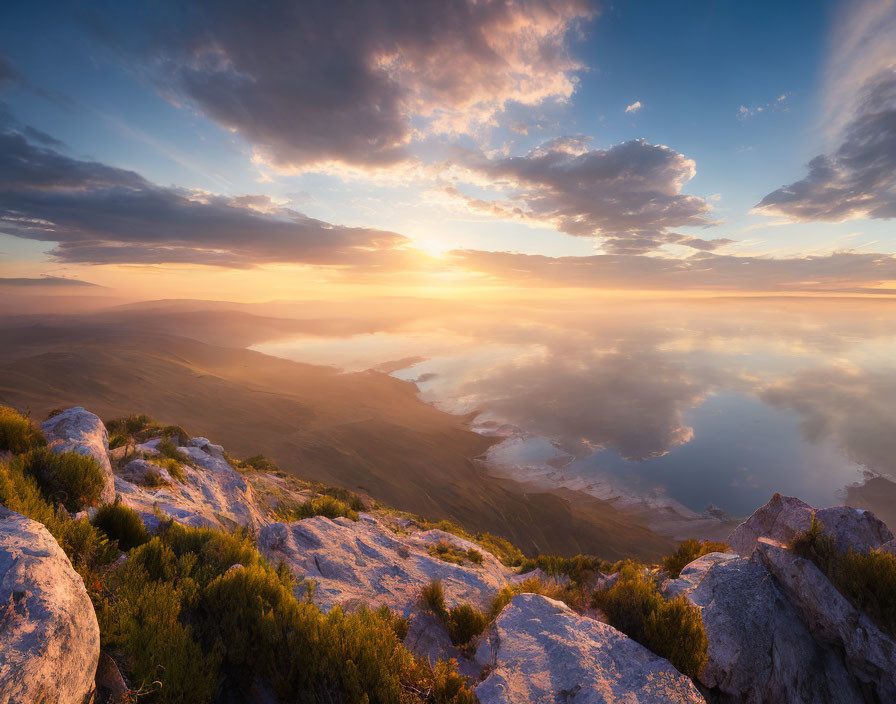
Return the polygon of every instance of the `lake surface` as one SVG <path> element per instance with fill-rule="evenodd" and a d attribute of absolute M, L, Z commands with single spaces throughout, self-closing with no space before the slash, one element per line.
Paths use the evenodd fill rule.
<path fill-rule="evenodd" d="M 477 412 L 474 429 L 505 438 L 488 455 L 489 472 L 587 491 L 601 498 L 702 512 L 711 505 L 738 517 L 749 513 L 779 491 L 821 506 L 841 502 L 845 488 L 877 475 L 896 480 L 896 307 L 888 301 L 853 299 L 768 299 L 638 302 L 598 299 L 586 301 L 531 301 L 511 305 L 459 304 L 454 311 L 442 305 L 431 313 L 395 314 L 376 331 L 363 321 L 340 336 L 305 335 L 253 347 L 259 351 L 299 361 L 333 365 L 351 372 L 375 367 L 417 384 L 422 399 L 452 413 Z"/>

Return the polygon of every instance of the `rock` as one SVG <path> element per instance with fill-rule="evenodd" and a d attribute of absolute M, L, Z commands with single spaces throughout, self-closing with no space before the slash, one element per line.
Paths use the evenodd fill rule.
<path fill-rule="evenodd" d="M 672 599 L 688 590 L 693 589 L 700 581 L 708 570 L 715 564 L 738 558 L 736 554 L 715 552 L 704 555 L 685 566 L 682 570 L 678 578 L 664 581 L 661 588 L 663 595 L 668 599 Z"/>
<path fill-rule="evenodd" d="M 0 702 L 51 702 L 62 704 L 81 704 L 92 693 L 99 654 L 99 631 L 93 607 L 80 576 L 75 572 L 63 551 L 43 525 L 0 506 L 0 648 Z"/>
<path fill-rule="evenodd" d="M 822 533 L 835 539 L 838 550 L 845 552 L 851 549 L 863 552 L 876 548 L 893 539 L 893 535 L 884 523 L 869 511 L 843 506 L 817 510 L 798 499 L 775 494 L 767 504 L 759 509 L 732 532 L 727 542 L 735 552 L 748 558 L 756 548 L 758 539 L 762 537 L 786 544 L 791 543 L 798 533 L 808 530 L 812 524 L 813 516 L 822 526 Z"/>
<path fill-rule="evenodd" d="M 188 445 L 192 447 L 197 447 L 207 454 L 218 459 L 224 459 L 224 448 L 220 445 L 212 444 L 207 438 L 201 437 L 195 437 L 188 440 Z"/>
<path fill-rule="evenodd" d="M 99 501 L 104 504 L 114 502 L 115 498 L 114 476 L 108 455 L 108 434 L 104 425 L 98 417 L 81 407 L 73 407 L 47 420 L 40 427 L 48 441 L 50 449 L 56 453 L 74 452 L 95 458 L 102 468 L 105 476 L 104 486 Z"/>
<path fill-rule="evenodd" d="M 256 498 L 252 488 L 241 474 L 232 468 L 226 461 L 213 457 L 196 447 L 178 447 L 180 451 L 189 457 L 191 464 L 181 466 L 185 476 L 184 482 L 171 481 L 171 485 L 156 488 L 138 485 L 127 479 L 128 471 L 122 471 L 115 479 L 115 487 L 123 503 L 141 514 L 148 529 L 155 530 L 159 523 L 156 510 L 182 524 L 227 529 L 242 526 L 256 531 L 269 521 L 266 510 Z"/>
<path fill-rule="evenodd" d="M 98 691 L 106 698 L 102 700 L 109 704 L 124 704 L 130 691 L 116 663 L 105 652 L 100 652 L 95 680 Z"/>
<path fill-rule="evenodd" d="M 882 552 L 890 554 L 896 556 L 896 539 L 888 541 L 878 549 Z"/>
<path fill-rule="evenodd" d="M 708 660 L 700 675 L 700 682 L 717 695 L 718 702 L 744 704 L 770 704 L 780 702 L 803 702 L 815 704 L 846 704 L 862 701 L 859 691 L 848 674 L 839 655 L 815 641 L 799 615 L 765 568 L 754 560 L 738 557 L 713 563 L 693 588 L 682 592 L 689 601 L 700 608 L 708 643 Z"/>
<path fill-rule="evenodd" d="M 896 702 L 896 643 L 879 629 L 865 613 L 855 608 L 811 561 L 799 557 L 783 545 L 761 538 L 757 548 L 757 556 L 766 568 L 773 574 L 779 585 L 799 611 L 812 634 L 820 641 L 834 645 L 845 653 L 846 664 L 850 674 L 875 692 L 876 697 L 873 701 Z"/>
<path fill-rule="evenodd" d="M 464 658 L 460 651 L 452 644 L 450 638 L 443 625 L 430 611 L 421 610 L 411 614 L 407 635 L 404 640 L 404 645 L 416 656 L 431 664 L 441 660 L 455 659 L 458 663 L 458 671 L 465 676 L 475 679 L 479 674 L 479 669 L 475 664 Z"/>
<path fill-rule="evenodd" d="M 782 542 L 791 542 L 799 532 L 808 530 L 811 526 L 814 509 L 799 499 L 792 497 L 786 497 L 776 493 L 767 504 L 758 509 L 732 532 L 727 541 L 732 550 L 743 557 L 750 557 L 760 537 L 767 537 Z"/>
<path fill-rule="evenodd" d="M 607 624 L 577 614 L 560 602 L 539 595 L 522 594 L 514 597 L 487 632 L 476 652 L 477 664 L 491 667 L 490 675 L 474 689 L 481 704 L 519 704 L 549 702 L 562 702 L 580 704 L 608 704 L 616 702 L 647 704 L 701 703 L 706 702 L 689 678 L 681 674 L 666 660 L 659 657 Z"/>
<path fill-rule="evenodd" d="M 161 482 L 173 485 L 174 481 L 168 470 L 158 465 L 143 459 L 134 459 L 118 471 L 118 475 L 130 482 L 143 486 L 154 486 Z"/>
<path fill-rule="evenodd" d="M 842 552 L 846 552 L 851 549 L 861 552 L 867 552 L 872 549 L 877 549 L 894 538 L 889 528 L 870 511 L 843 506 L 816 510 L 815 515 L 816 520 L 821 524 L 823 533 L 834 538 L 837 549 Z"/>
<path fill-rule="evenodd" d="M 483 610 L 488 607 L 492 598 L 513 573 L 483 548 L 475 546 L 483 556 L 482 565 L 458 565 L 443 561 L 429 554 L 428 546 L 444 540 L 464 550 L 475 545 L 446 532 L 435 530 L 400 536 L 368 514 L 363 520 L 353 521 L 343 518 L 332 520 L 319 516 L 291 523 L 274 523 L 263 528 L 258 535 L 258 548 L 274 565 L 283 560 L 297 578 L 316 581 L 315 602 L 325 611 L 338 604 L 365 602 L 372 606 L 386 605 L 406 616 L 416 609 L 421 589 L 435 580 L 441 580 L 449 606 L 465 602 Z"/>

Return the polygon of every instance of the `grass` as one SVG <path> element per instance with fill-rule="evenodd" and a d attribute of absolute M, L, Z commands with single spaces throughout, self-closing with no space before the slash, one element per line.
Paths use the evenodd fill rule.
<path fill-rule="evenodd" d="M 691 562 L 707 554 L 715 552 L 725 552 L 729 550 L 729 546 L 725 543 L 719 542 L 698 541 L 694 539 L 690 539 L 681 543 L 677 552 L 663 559 L 663 566 L 668 572 L 670 578 L 675 579 L 679 577 L 682 570 Z"/>
<path fill-rule="evenodd" d="M 439 619 L 445 627 L 453 646 L 465 646 L 476 636 L 482 633 L 489 623 L 489 619 L 484 614 L 468 604 L 463 604 L 447 609 L 443 588 L 440 580 L 435 580 L 421 590 L 421 603 Z"/>
<path fill-rule="evenodd" d="M 309 500 L 298 505 L 280 501 L 274 512 L 276 517 L 283 522 L 289 522 L 317 516 L 322 516 L 332 519 L 340 517 L 346 517 L 354 521 L 358 520 L 358 513 L 347 504 L 331 496 L 323 495 Z"/>
<path fill-rule="evenodd" d="M 482 553 L 473 548 L 467 550 L 453 545 L 443 540 L 432 544 L 428 548 L 428 553 L 433 556 L 443 561 L 459 565 L 463 565 L 469 563 L 481 565 L 483 561 L 483 557 Z"/>
<path fill-rule="evenodd" d="M 34 477 L 47 499 L 52 502 L 61 502 L 69 512 L 75 512 L 96 504 L 99 499 L 105 483 L 105 473 L 95 458 L 72 452 L 58 454 L 45 447 L 39 447 L 19 456 L 23 472 Z"/>
<path fill-rule="evenodd" d="M 273 461 L 267 458 L 262 454 L 258 454 L 245 459 L 239 463 L 239 468 L 243 469 L 250 468 L 258 471 L 269 472 L 273 473 L 279 471 L 279 466 Z"/>
<path fill-rule="evenodd" d="M 168 471 L 169 475 L 176 480 L 182 483 L 186 481 L 186 477 L 181 463 L 177 460 L 170 457 L 156 457 L 149 460 Z"/>
<path fill-rule="evenodd" d="M 638 566 L 630 564 L 622 567 L 618 580 L 612 588 L 595 592 L 593 598 L 593 605 L 601 609 L 606 615 L 610 624 L 657 654 L 667 659 L 681 672 L 696 680 L 707 658 L 707 641 L 699 610 L 691 605 L 682 595 L 668 602 L 660 595 L 655 584 Z"/>
<path fill-rule="evenodd" d="M 813 562 L 840 592 L 857 608 L 866 613 L 873 622 L 891 637 L 896 637 L 896 556 L 876 551 L 862 553 L 852 550 L 845 553 L 838 551 L 833 538 L 823 533 L 823 525 L 814 518 L 811 527 L 796 537 L 792 544 L 793 551 L 798 555 Z"/>
<path fill-rule="evenodd" d="M 186 464 L 190 462 L 190 458 L 185 453 L 181 452 L 173 442 L 167 438 L 163 438 L 156 446 L 156 450 L 158 451 L 162 458 L 170 459 L 180 463 Z"/>
<path fill-rule="evenodd" d="M 576 584 L 583 584 L 595 577 L 599 571 L 609 569 L 609 563 L 597 558 L 580 554 L 570 558 L 564 558 L 553 555 L 540 555 L 535 559 L 526 558 L 519 567 L 518 573 L 523 574 L 538 569 L 542 570 L 545 574 L 555 577 L 566 575 Z"/>
<path fill-rule="evenodd" d="M 38 428 L 27 417 L 10 407 L 0 406 L 0 452 L 4 451 L 16 454 L 24 453 L 46 445 L 46 440 Z"/>
<path fill-rule="evenodd" d="M 108 504 L 99 508 L 91 521 L 94 526 L 104 532 L 108 537 L 117 541 L 119 549 L 126 552 L 145 543 L 150 539 L 141 516 L 134 510 L 116 501 L 114 504 Z"/>

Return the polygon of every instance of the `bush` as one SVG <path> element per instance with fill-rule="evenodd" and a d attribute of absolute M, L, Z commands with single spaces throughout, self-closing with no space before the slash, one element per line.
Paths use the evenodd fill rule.
<path fill-rule="evenodd" d="M 852 549 L 846 553 L 838 552 L 833 538 L 822 533 L 823 526 L 814 518 L 809 530 L 798 535 L 792 544 L 792 548 L 796 554 L 814 563 L 840 592 L 855 606 L 866 613 L 882 630 L 892 637 L 896 637 L 896 556 L 876 551 L 862 554 Z"/>
<path fill-rule="evenodd" d="M 568 576 L 572 582 L 580 585 L 584 584 L 597 574 L 600 570 L 608 568 L 608 563 L 597 558 L 580 554 L 570 558 L 564 558 L 553 555 L 540 555 L 534 559 L 524 559 L 517 572 L 521 574 L 538 569 L 551 576 L 557 577 L 563 575 Z"/>
<path fill-rule="evenodd" d="M 421 590 L 421 601 L 424 607 L 429 610 L 441 620 L 444 621 L 447 617 L 448 612 L 446 606 L 444 591 L 440 580 L 435 580 Z"/>
<path fill-rule="evenodd" d="M 718 542 L 698 541 L 694 539 L 690 539 L 681 543 L 676 553 L 663 559 L 663 566 L 669 573 L 669 577 L 673 579 L 678 578 L 682 570 L 691 562 L 707 554 L 714 552 L 726 552 L 729 548 L 726 543 Z"/>
<path fill-rule="evenodd" d="M 21 454 L 46 445 L 46 441 L 39 429 L 32 424 L 30 420 L 12 408 L 0 405 L 0 452 L 5 451 L 15 454 Z"/>
<path fill-rule="evenodd" d="M 181 452 L 175 444 L 165 437 L 156 446 L 157 450 L 163 458 L 168 458 L 181 463 L 189 463 L 190 459 L 185 453 Z"/>
<path fill-rule="evenodd" d="M 643 570 L 633 565 L 626 565 L 622 569 L 615 585 L 611 589 L 595 592 L 593 603 L 605 613 L 611 625 L 662 657 L 666 658 L 681 672 L 696 679 L 707 658 L 707 642 L 699 610 L 694 607 L 682 596 L 668 602 L 660 595 L 654 582 L 644 575 Z"/>
<path fill-rule="evenodd" d="M 133 414 L 129 416 L 106 421 L 105 425 L 110 435 L 116 435 L 133 436 L 147 428 L 155 425 L 154 421 L 146 414 Z"/>
<path fill-rule="evenodd" d="M 286 522 L 304 519 L 320 515 L 332 519 L 339 517 L 346 517 L 354 521 L 358 520 L 358 513 L 343 502 L 331 496 L 325 495 L 310 500 L 298 505 L 291 505 L 284 502 L 279 502 L 274 514 L 280 519 Z"/>
<path fill-rule="evenodd" d="M 513 584 L 507 584 L 497 593 L 493 599 L 488 615 L 489 620 L 494 620 L 500 613 L 510 602 L 514 596 L 524 593 L 538 594 L 552 598 L 559 599 L 561 589 L 555 585 L 546 584 L 535 578 L 531 578 L 519 583 Z"/>
<path fill-rule="evenodd" d="M 142 517 L 134 510 L 116 501 L 114 504 L 107 505 L 100 507 L 91 522 L 96 527 L 103 531 L 109 538 L 117 540 L 119 548 L 126 552 L 147 542 L 149 538 Z"/>
<path fill-rule="evenodd" d="M 477 550 L 472 548 L 467 551 L 466 555 L 468 560 L 473 563 L 480 566 L 483 562 L 483 555 Z"/>
<path fill-rule="evenodd" d="M 463 565 L 467 560 L 467 551 L 450 544 L 446 541 L 439 541 L 436 543 L 430 544 L 427 550 L 430 555 L 446 562 L 459 565 Z"/>
<path fill-rule="evenodd" d="M 57 454 L 46 448 L 39 448 L 30 451 L 22 457 L 23 470 L 35 478 L 50 501 L 61 501 L 68 511 L 75 512 L 97 503 L 105 483 L 105 473 L 95 458 L 72 452 Z"/>
<path fill-rule="evenodd" d="M 456 646 L 461 646 L 466 644 L 485 630 L 488 620 L 484 614 L 467 603 L 451 608 L 448 613 L 448 617 L 445 625 L 452 643 Z"/>
<path fill-rule="evenodd" d="M 520 550 L 506 539 L 484 532 L 473 534 L 455 523 L 445 520 L 435 523 L 416 517 L 416 521 L 423 530 L 438 529 L 476 543 L 492 554 L 506 566 L 516 567 L 523 563 L 524 555 Z"/>
<path fill-rule="evenodd" d="M 149 460 L 152 462 L 165 469 L 166 469 L 171 477 L 182 483 L 186 481 L 186 476 L 180 463 L 175 459 L 168 457 L 156 457 Z"/>
<path fill-rule="evenodd" d="M 257 454 L 244 460 L 239 464 L 241 468 L 250 468 L 258 471 L 271 472 L 275 472 L 279 470 L 278 465 L 274 462 L 261 454 Z"/>

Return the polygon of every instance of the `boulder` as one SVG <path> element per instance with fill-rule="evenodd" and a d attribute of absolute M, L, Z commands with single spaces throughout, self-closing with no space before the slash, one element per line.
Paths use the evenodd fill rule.
<path fill-rule="evenodd" d="M 666 599 L 671 599 L 697 586 L 707 571 L 715 564 L 739 558 L 736 554 L 715 552 L 704 555 L 685 566 L 682 570 L 678 578 L 665 580 L 662 584 L 661 590 Z"/>
<path fill-rule="evenodd" d="M 207 454 L 218 459 L 224 459 L 224 448 L 220 445 L 212 444 L 207 438 L 201 437 L 194 437 L 189 440 L 187 444 L 192 447 L 195 447 L 200 449 Z"/>
<path fill-rule="evenodd" d="M 118 475 L 128 481 L 142 486 L 153 483 L 153 480 L 163 482 L 171 485 L 174 481 L 167 469 L 143 459 L 134 459 L 118 471 Z"/>
<path fill-rule="evenodd" d="M 371 515 L 362 513 L 358 522 L 341 517 L 334 520 L 319 516 L 290 523 L 276 523 L 263 527 L 258 536 L 258 549 L 274 564 L 284 561 L 298 580 L 313 580 L 316 584 L 314 600 L 324 611 L 340 605 L 365 603 L 372 606 L 386 605 L 407 617 L 416 609 L 422 587 L 441 579 L 449 607 L 465 602 L 484 610 L 512 573 L 491 554 L 479 546 L 446 532 L 435 530 L 406 535 L 395 533 Z M 464 550 L 474 547 L 483 555 L 482 564 L 452 564 L 429 554 L 429 546 L 444 541 Z M 297 588 L 300 599 L 304 588 L 301 584 Z"/>
<path fill-rule="evenodd" d="M 759 538 L 766 538 L 788 545 L 798 534 L 811 528 L 813 517 L 822 525 L 822 533 L 833 537 L 839 550 L 845 552 L 851 549 L 864 552 L 881 547 L 894 537 L 885 524 L 869 511 L 843 506 L 826 508 L 817 510 L 798 499 L 775 494 L 767 504 L 760 508 L 732 532 L 727 542 L 735 552 L 744 557 L 749 557 L 756 548 Z"/>
<path fill-rule="evenodd" d="M 75 452 L 95 458 L 102 468 L 105 476 L 104 486 L 99 501 L 104 504 L 115 502 L 115 488 L 114 477 L 108 454 L 108 433 L 102 421 L 94 414 L 87 411 L 82 407 L 73 407 L 43 422 L 41 428 L 48 441 L 50 449 L 57 453 Z"/>
<path fill-rule="evenodd" d="M 43 525 L 0 507 L 0 642 L 0 701 L 4 704 L 32 702 L 51 702 L 62 704 L 82 704 L 93 691 L 99 653 L 99 631 L 94 610 L 81 578 L 74 570 L 63 551 Z"/>
<path fill-rule="evenodd" d="M 890 554 L 896 556 L 896 539 L 888 541 L 878 549 L 882 552 Z"/>
<path fill-rule="evenodd" d="M 691 603 L 700 608 L 708 643 L 707 662 L 700 674 L 700 681 L 711 691 L 718 702 L 725 704 L 771 704 L 781 702 L 801 702 L 816 704 L 846 704 L 862 702 L 861 694 L 847 672 L 841 657 L 832 649 L 817 643 L 797 612 L 766 569 L 754 560 L 739 557 L 711 564 L 694 587 L 681 592 Z"/>
<path fill-rule="evenodd" d="M 618 702 L 648 704 L 705 703 L 704 699 L 689 678 L 677 671 L 671 664 L 607 624 L 578 615 L 562 603 L 540 595 L 522 594 L 514 597 L 487 632 L 476 651 L 476 661 L 481 666 L 491 668 L 488 677 L 474 689 L 481 704 L 519 704 L 549 702 L 562 702 L 580 704 L 608 704 Z"/>
<path fill-rule="evenodd" d="M 812 562 L 796 555 L 784 545 L 765 539 L 760 539 L 757 549 L 757 557 L 774 576 L 777 582 L 801 614 L 803 620 L 817 640 L 833 645 L 844 652 L 846 665 L 851 675 L 876 694 L 870 701 L 896 702 L 896 643 L 879 629 L 866 614 L 853 606 Z"/>
<path fill-rule="evenodd" d="M 791 542 L 797 534 L 810 528 L 814 511 L 813 507 L 794 497 L 787 497 L 776 493 L 767 504 L 758 509 L 732 532 L 727 541 L 732 550 L 743 557 L 750 557 L 760 537 L 767 537 L 782 542 Z"/>
<path fill-rule="evenodd" d="M 846 552 L 851 549 L 860 552 L 867 552 L 872 549 L 877 549 L 894 538 L 889 528 L 870 511 L 843 506 L 820 509 L 815 512 L 815 518 L 821 524 L 823 533 L 832 537 L 839 551 Z M 774 536 L 767 536 L 773 540 Z"/>

